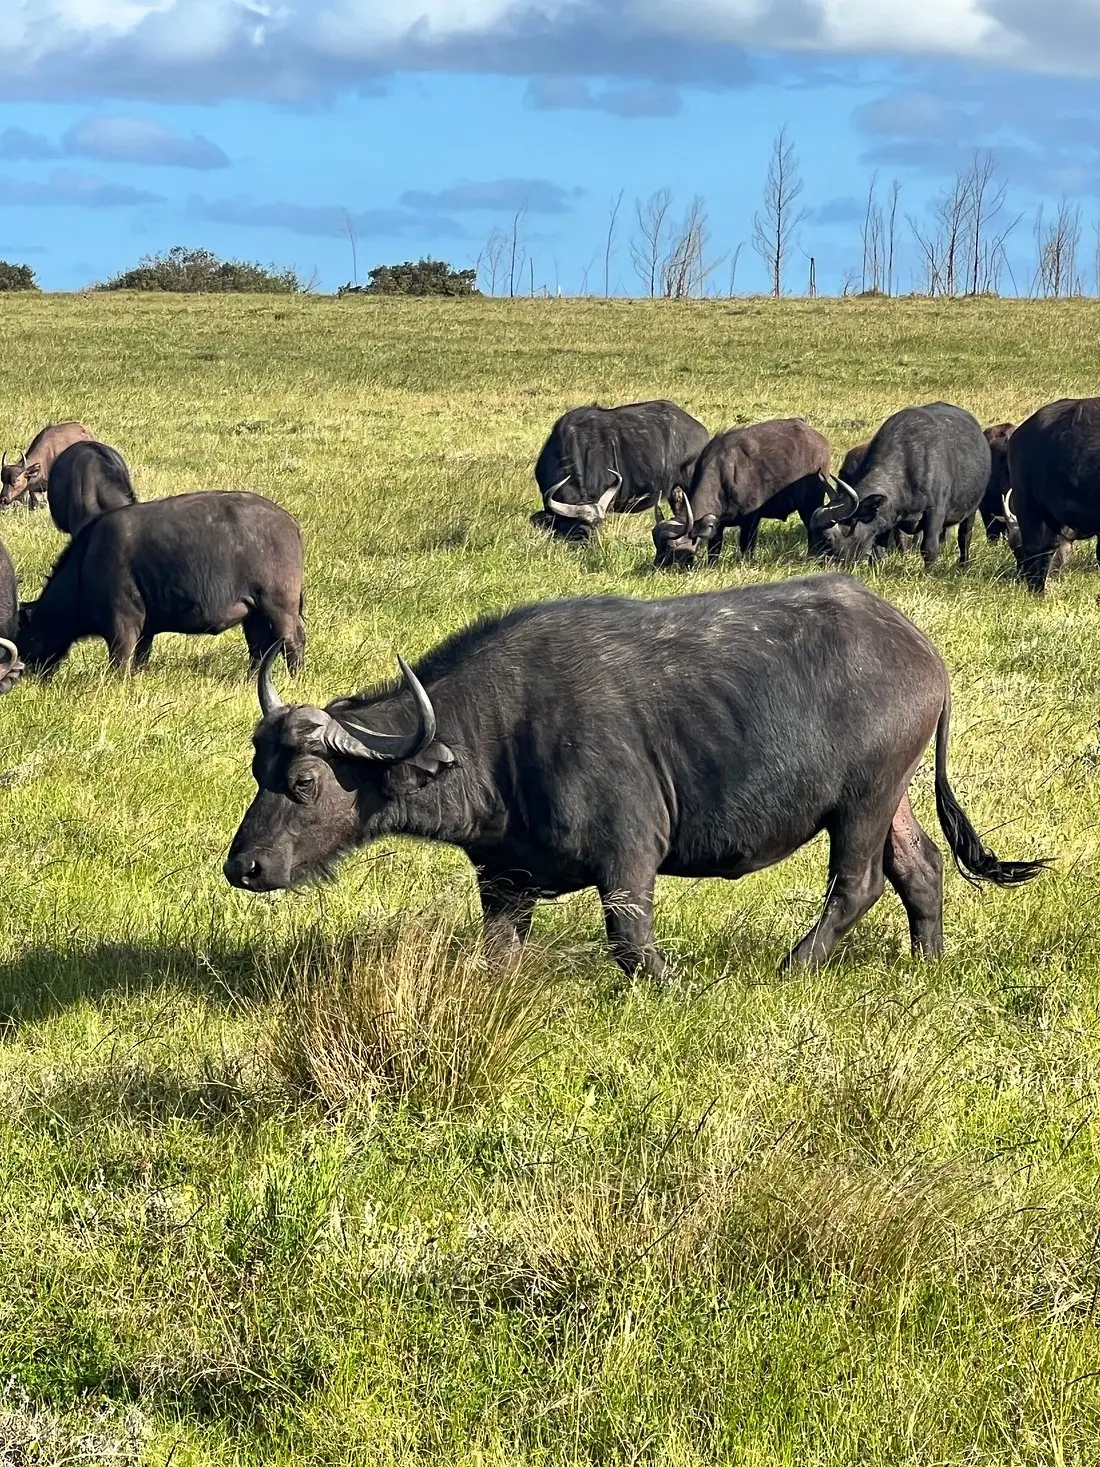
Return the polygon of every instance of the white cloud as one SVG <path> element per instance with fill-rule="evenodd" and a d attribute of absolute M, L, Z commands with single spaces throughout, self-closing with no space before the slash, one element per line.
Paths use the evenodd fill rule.
<path fill-rule="evenodd" d="M 722 79 L 724 62 L 746 46 L 805 54 L 957 57 L 1041 71 L 1100 76 L 1100 3 L 1096 0 L 1061 0 L 1040 7 L 1034 0 L 327 0 L 23 0 L 17 7 L 0 2 L 0 41 L 10 85 L 32 96 L 129 96 L 209 98 L 228 95 L 286 97 L 314 95 L 393 69 L 496 71 L 526 74 L 631 76 L 668 83 Z"/>

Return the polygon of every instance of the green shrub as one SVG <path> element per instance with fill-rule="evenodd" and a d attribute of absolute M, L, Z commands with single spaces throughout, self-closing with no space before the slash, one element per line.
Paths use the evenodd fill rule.
<path fill-rule="evenodd" d="M 294 270 L 241 261 L 223 260 L 205 249 L 190 249 L 177 245 L 164 254 L 143 256 L 137 266 L 95 286 L 99 290 L 134 290 L 200 293 L 246 292 L 251 293 L 298 293 L 306 288 Z"/>
<path fill-rule="evenodd" d="M 35 279 L 35 271 L 27 264 L 16 264 L 0 260 L 0 291 L 36 291 L 40 289 Z"/>
<path fill-rule="evenodd" d="M 426 296 L 471 296 L 480 294 L 475 285 L 476 269 L 456 270 L 446 262 L 428 257 L 416 262 L 377 266 L 370 272 L 368 284 L 364 286 L 344 285 L 338 291 L 338 295 L 357 294 L 380 294 Z"/>

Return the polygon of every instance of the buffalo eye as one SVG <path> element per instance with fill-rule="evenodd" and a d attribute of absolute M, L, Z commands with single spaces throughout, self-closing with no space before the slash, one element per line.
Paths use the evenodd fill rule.
<path fill-rule="evenodd" d="M 307 804 L 315 801 L 319 792 L 319 782 L 316 774 L 307 770 L 296 770 L 291 773 L 288 780 L 289 794 L 299 803 Z"/>

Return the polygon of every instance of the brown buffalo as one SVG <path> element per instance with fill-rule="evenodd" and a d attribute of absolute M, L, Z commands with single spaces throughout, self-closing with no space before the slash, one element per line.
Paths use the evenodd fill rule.
<path fill-rule="evenodd" d="M 0 458 L 0 506 L 6 506 L 23 499 L 31 509 L 37 509 L 46 496 L 50 471 L 56 459 L 63 450 L 75 442 L 94 439 L 94 435 L 77 421 L 48 425 L 37 434 L 26 451 L 21 454 L 19 463 L 7 464 L 6 451 Z"/>

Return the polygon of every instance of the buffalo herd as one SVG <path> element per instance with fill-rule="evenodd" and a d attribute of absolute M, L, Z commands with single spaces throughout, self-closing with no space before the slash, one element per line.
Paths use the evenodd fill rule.
<path fill-rule="evenodd" d="M 660 977 L 667 967 L 652 934 L 656 876 L 735 878 L 777 863 L 823 831 L 830 842 L 825 906 L 786 961 L 817 966 L 891 884 L 904 904 L 914 953 L 942 952 L 942 857 L 909 806 L 909 782 L 933 742 L 937 819 L 957 867 L 969 879 L 1010 887 L 1036 876 L 1045 860 L 1002 861 L 985 846 L 947 782 L 950 681 L 936 649 L 904 615 L 854 577 L 834 573 L 659 599 L 600 597 L 541 602 L 487 617 L 450 637 L 384 688 L 320 706 L 284 704 L 275 688 L 274 657 L 295 672 L 304 657 L 302 536 L 294 518 L 260 494 L 209 491 L 140 502 L 123 457 L 75 421 L 46 427 L 16 460 L 0 459 L 0 502 L 36 508 L 44 497 L 56 527 L 69 538 L 37 599 L 19 602 L 12 560 L 0 545 L 0 693 L 27 671 L 48 677 L 78 639 L 102 638 L 116 668 L 143 668 L 158 632 L 216 633 L 241 625 L 258 683 L 261 717 L 253 738 L 256 790 L 223 867 L 230 884 L 254 892 L 292 887 L 331 873 L 342 854 L 379 838 L 408 834 L 464 850 L 477 874 L 488 949 L 507 961 L 524 945 L 537 903 L 593 886 L 601 899 L 610 951 L 624 972 Z M 940 401 L 896 411 L 832 473 L 829 441 L 800 416 L 709 432 L 672 401 L 574 408 L 556 421 L 534 467 L 542 505 L 532 525 L 566 541 L 590 541 L 610 514 L 651 512 L 655 567 L 682 568 L 719 559 L 726 530 L 737 530 L 741 555 L 752 556 L 762 520 L 801 519 L 810 560 L 845 568 L 915 546 L 929 567 L 956 526 L 960 565 L 967 566 L 976 516 L 991 543 L 1004 540 L 1027 587 L 1040 593 L 1080 538 L 1100 537 L 1100 398 L 1049 403 L 1022 423 L 983 427 L 966 410 Z"/>

